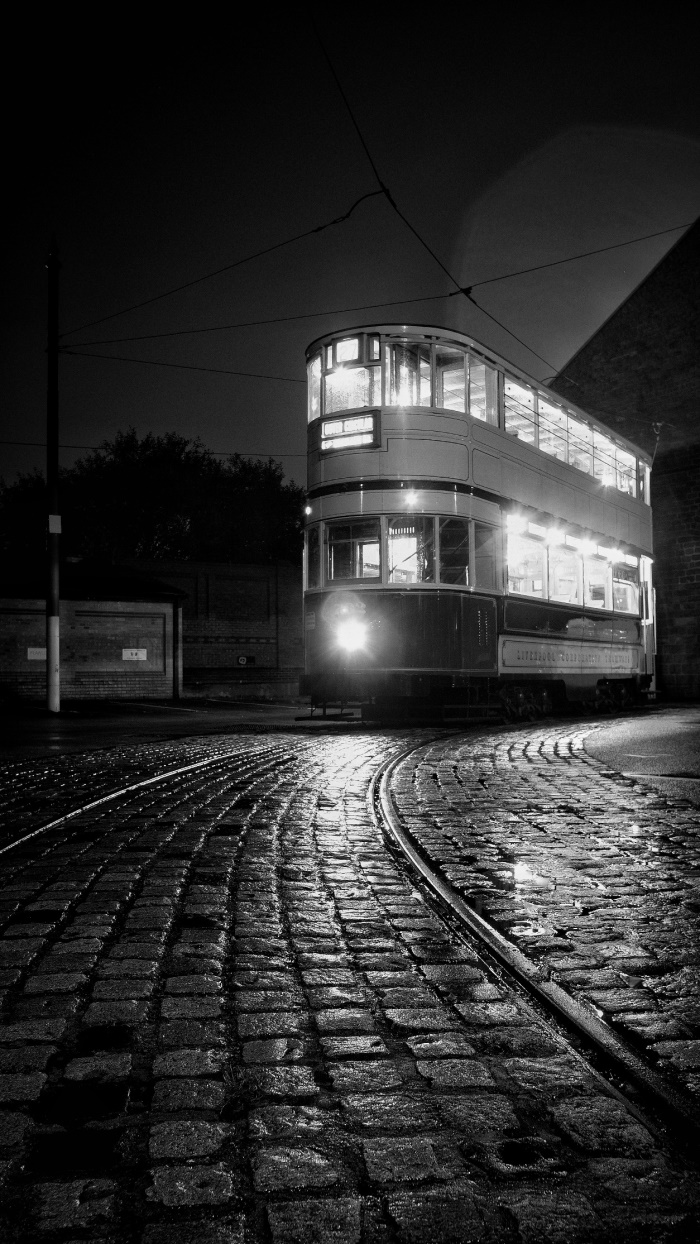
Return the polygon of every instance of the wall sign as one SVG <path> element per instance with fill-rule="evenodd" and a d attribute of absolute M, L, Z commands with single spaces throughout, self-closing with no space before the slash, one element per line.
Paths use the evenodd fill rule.
<path fill-rule="evenodd" d="M 35 660 L 46 661 L 47 657 L 47 652 L 46 647 L 29 647 L 27 650 L 27 660 Z"/>
<path fill-rule="evenodd" d="M 122 651 L 122 661 L 146 661 L 148 658 L 148 652 L 146 648 L 124 648 Z"/>

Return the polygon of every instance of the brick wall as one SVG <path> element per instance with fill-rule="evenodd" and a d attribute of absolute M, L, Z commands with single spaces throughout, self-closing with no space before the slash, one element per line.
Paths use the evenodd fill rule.
<path fill-rule="evenodd" d="M 700 445 L 657 455 L 652 480 L 652 497 L 655 531 L 655 579 L 657 592 L 658 668 L 659 681 L 669 699 L 700 700 Z"/>
<path fill-rule="evenodd" d="M 173 693 L 173 608 L 169 603 L 147 602 L 61 601 L 61 695 L 67 698 L 169 698 Z M 0 693 L 4 698 L 43 699 L 46 693 L 46 627 L 44 602 L 36 599 L 0 600 Z"/>
<path fill-rule="evenodd" d="M 697 345 L 700 332 L 700 224 L 693 225 L 640 285 L 566 365 L 551 386 L 563 396 L 599 417 L 612 428 L 655 455 L 651 479 L 654 528 L 654 577 L 657 593 L 658 648 L 657 671 L 659 689 L 667 699 L 700 699 L 700 356 Z"/>
<path fill-rule="evenodd" d="M 299 695 L 299 679 L 304 670 L 301 566 L 286 563 L 250 565 L 172 561 L 132 562 L 131 565 L 188 594 L 182 606 L 183 634 L 183 695 L 240 698 L 284 699 L 295 698 Z"/>

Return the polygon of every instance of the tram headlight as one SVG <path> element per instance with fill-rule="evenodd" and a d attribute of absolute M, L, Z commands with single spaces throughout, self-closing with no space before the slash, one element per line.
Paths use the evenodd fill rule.
<path fill-rule="evenodd" d="M 339 646 L 348 652 L 357 651 L 365 646 L 367 634 L 367 625 L 363 622 L 353 619 L 349 619 L 338 624 L 336 628 L 336 639 Z"/>

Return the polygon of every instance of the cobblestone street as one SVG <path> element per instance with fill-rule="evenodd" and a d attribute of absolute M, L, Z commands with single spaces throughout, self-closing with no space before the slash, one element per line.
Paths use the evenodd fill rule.
<path fill-rule="evenodd" d="M 412 748 L 390 779 L 398 813 L 415 841 L 457 891 L 572 992 L 581 992 L 692 1101 L 698 1090 L 698 810 L 690 803 L 614 776 L 584 750 L 585 728 L 551 724 L 467 733 L 365 730 L 232 734 L 14 762 L 6 766 L 0 979 L 4 1002 L 0 1041 L 0 1132 L 6 1239 L 13 1244 L 128 1244 L 464 1244 L 468 1242 L 691 1241 L 697 1237 L 700 1194 L 692 1152 L 605 1082 L 555 1024 L 488 965 L 477 942 L 441 919 L 383 833 L 367 795 L 378 768 Z M 149 780 L 67 820 L 77 807 Z"/>

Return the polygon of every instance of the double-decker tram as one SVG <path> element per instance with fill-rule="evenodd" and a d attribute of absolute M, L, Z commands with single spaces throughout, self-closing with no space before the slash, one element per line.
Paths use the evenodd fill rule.
<path fill-rule="evenodd" d="M 609 708 L 637 701 L 653 688 L 654 649 L 649 458 L 640 449 L 463 334 L 430 326 L 374 325 L 327 334 L 308 348 L 308 499 L 305 538 L 305 615 L 306 669 L 302 688 L 315 705 L 359 701 L 365 717 L 402 716 L 449 720 L 486 715 L 532 716 L 568 701 Z"/>

